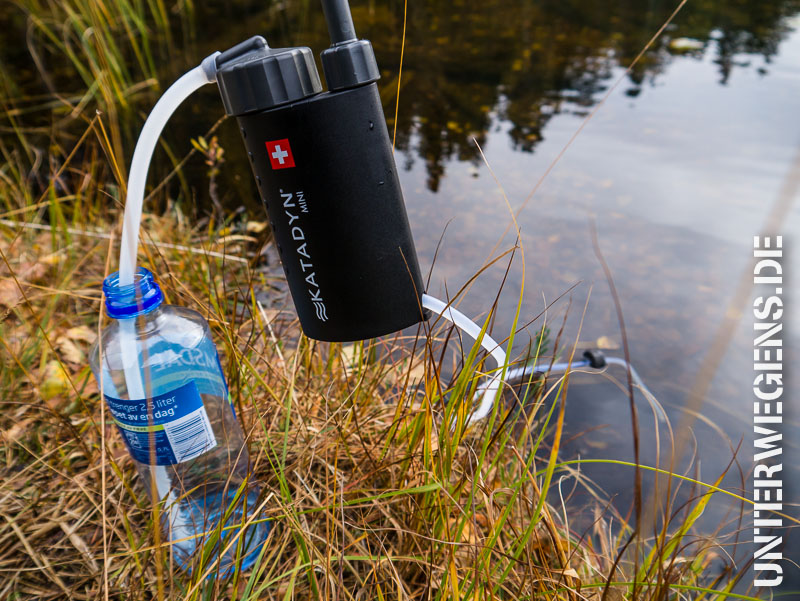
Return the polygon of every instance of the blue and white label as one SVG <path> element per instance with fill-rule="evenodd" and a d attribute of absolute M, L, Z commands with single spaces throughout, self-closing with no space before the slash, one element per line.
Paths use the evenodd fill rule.
<path fill-rule="evenodd" d="M 217 443 L 203 402 L 195 382 L 191 381 L 176 389 L 150 399 L 130 400 L 116 399 L 105 395 L 106 403 L 133 458 L 144 464 L 171 465 L 189 461 L 216 447 Z M 151 441 L 155 447 L 151 451 Z"/>

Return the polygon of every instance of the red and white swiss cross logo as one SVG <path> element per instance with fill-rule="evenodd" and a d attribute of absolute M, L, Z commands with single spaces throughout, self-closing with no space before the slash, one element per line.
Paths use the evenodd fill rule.
<path fill-rule="evenodd" d="M 267 151 L 272 168 L 276 170 L 295 167 L 295 164 L 291 148 L 288 139 L 280 139 L 282 140 L 268 141 L 266 143 Z"/>

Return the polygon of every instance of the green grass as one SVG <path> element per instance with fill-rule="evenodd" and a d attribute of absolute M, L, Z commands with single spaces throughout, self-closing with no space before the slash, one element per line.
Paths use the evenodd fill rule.
<path fill-rule="evenodd" d="M 396 337 L 353 345 L 325 344 L 304 338 L 290 310 L 282 310 L 281 275 L 259 263 L 260 247 L 271 244 L 268 231 L 254 236 L 245 218 L 233 217 L 194 227 L 164 186 L 154 194 L 170 211 L 145 215 L 140 261 L 158 275 L 169 302 L 198 309 L 210 321 L 263 493 L 264 513 L 275 524 L 271 539 L 253 569 L 222 581 L 203 578 L 216 569 L 208 554 L 198 557 L 192 577 L 176 569 L 157 526 L 159 508 L 152 506 L 103 405 L 85 356 L 101 325 L 101 280 L 116 264 L 126 150 L 138 122 L 127 100 L 132 91 L 154 86 L 157 47 L 172 44 L 169 12 L 160 0 L 121 3 L 16 1 L 14 6 L 25 11 L 42 51 L 61 56 L 77 76 L 75 87 L 35 101 L 24 96 L 3 71 L 3 165 L 0 169 L 0 518 L 0 599 L 390 599 L 695 600 L 752 599 L 729 592 L 744 566 L 706 574 L 710 562 L 722 559 L 714 536 L 696 536 L 693 527 L 713 496 L 735 493 L 653 466 L 668 484 L 658 512 L 660 527 L 637 531 L 633 521 L 608 510 L 600 496 L 585 511 L 599 510 L 591 532 L 571 532 L 555 489 L 560 478 L 576 478 L 575 461 L 560 456 L 569 378 L 552 378 L 509 389 L 488 420 L 469 430 L 464 427 L 474 393 L 486 370 L 478 347 L 461 350 L 452 332 L 436 321 L 423 325 L 412 339 Z M 560 331 L 553 340 L 543 335 L 533 342 L 528 360 L 550 358 L 549 346 L 568 357 L 574 348 Z M 203 139 L 175 151 L 176 166 L 188 152 L 213 153 L 208 167 L 219 169 L 222 149 Z M 72 112 L 71 134 L 30 125 L 31 114 L 57 121 Z M 677 490 L 683 483 L 697 487 L 688 504 L 676 507 Z M 524 260 L 524 249 L 507 249 L 497 261 Z M 37 141 L 48 135 L 48 161 L 41 162 Z M 236 536 L 236 531 L 213 533 L 207 549 L 220 537 Z M 591 460 L 615 463 L 626 472 L 631 466 L 613 458 Z M 190 22 L 189 3 L 177 17 Z M 523 312 L 521 289 L 514 325 Z M 273 302 L 262 312 L 257 298 Z"/>

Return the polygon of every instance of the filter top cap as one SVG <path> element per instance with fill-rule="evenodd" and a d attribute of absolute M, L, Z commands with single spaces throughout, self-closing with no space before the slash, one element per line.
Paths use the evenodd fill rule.
<path fill-rule="evenodd" d="M 226 113 L 235 116 L 264 110 L 303 99 L 321 92 L 322 87 L 311 50 L 305 47 L 271 49 L 263 37 L 255 36 L 222 53 L 216 58 L 217 80 Z"/>
<path fill-rule="evenodd" d="M 333 45 L 322 52 L 321 56 L 324 73 L 330 90 L 337 91 L 367 84 L 378 80 L 380 75 L 372 45 L 368 40 L 353 40 Z"/>

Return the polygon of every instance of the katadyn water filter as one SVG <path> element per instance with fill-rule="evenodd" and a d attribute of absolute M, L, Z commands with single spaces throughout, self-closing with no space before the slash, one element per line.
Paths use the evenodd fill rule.
<path fill-rule="evenodd" d="M 323 1 L 333 45 L 322 53 L 322 65 L 329 90 L 324 93 L 311 50 L 304 47 L 272 49 L 260 35 L 215 56 L 216 78 L 226 112 L 236 118 L 245 144 L 262 202 L 265 206 L 301 326 L 308 337 L 325 341 L 354 341 L 385 335 L 420 322 L 426 317 L 421 300 L 424 289 L 376 82 L 380 76 L 370 41 L 356 39 L 347 1 Z"/>

